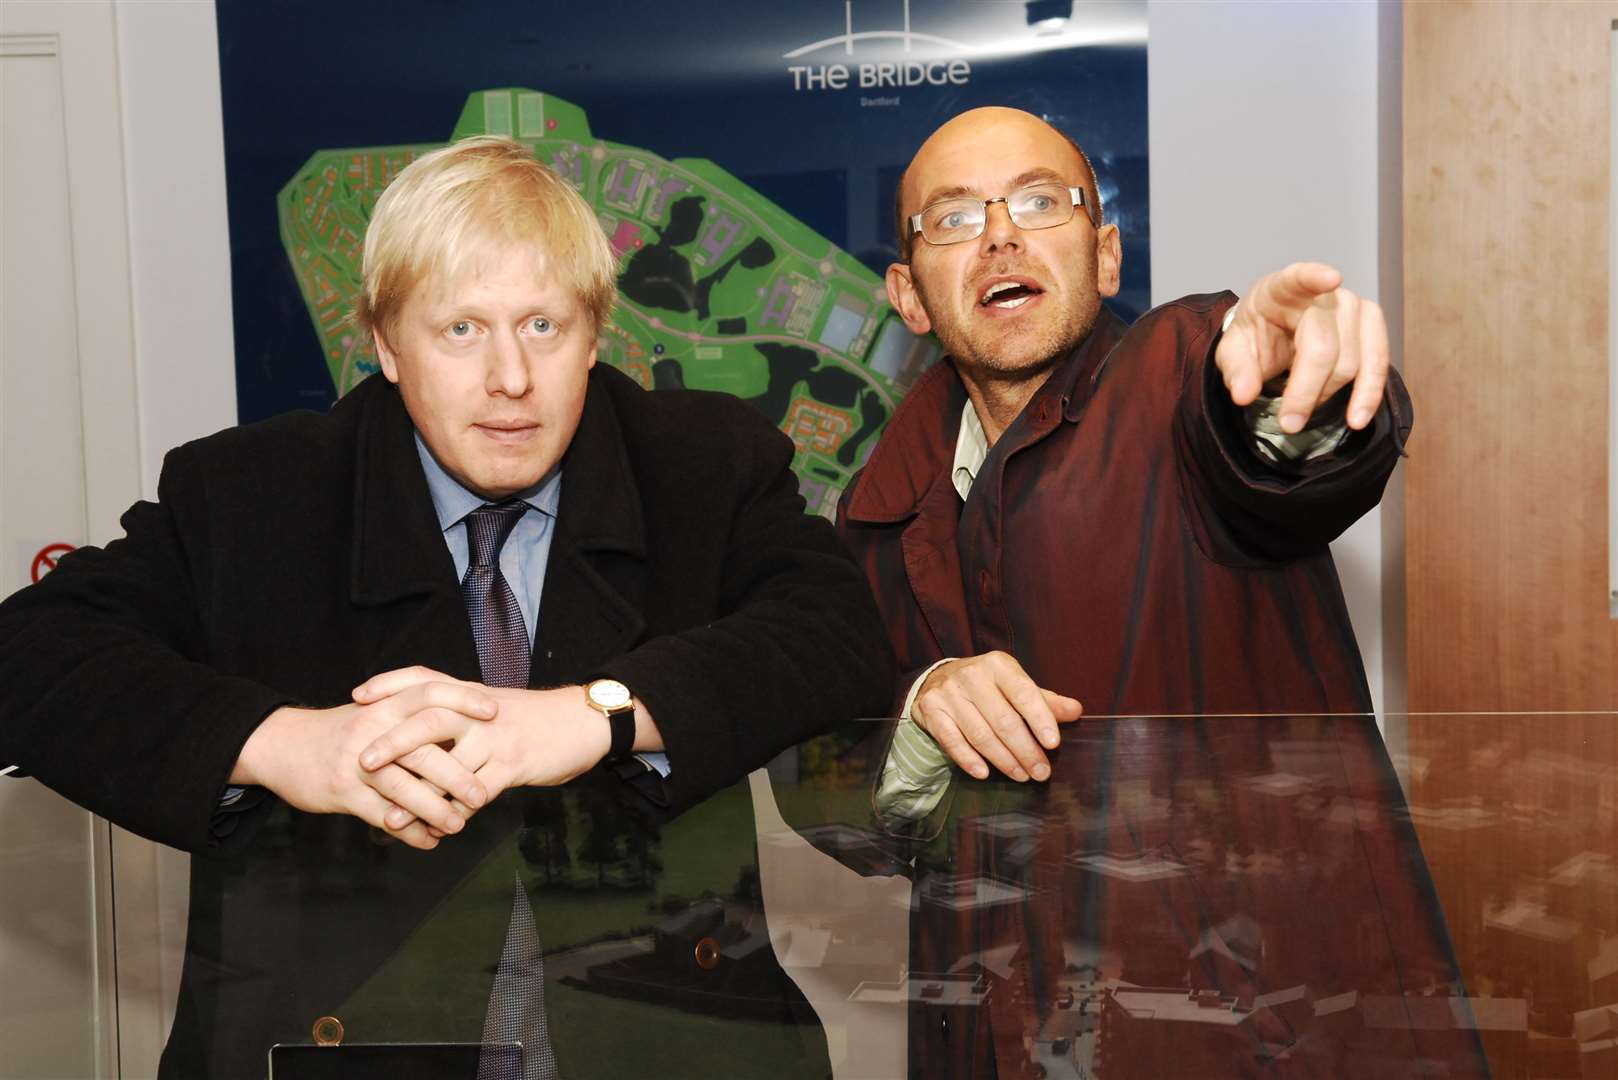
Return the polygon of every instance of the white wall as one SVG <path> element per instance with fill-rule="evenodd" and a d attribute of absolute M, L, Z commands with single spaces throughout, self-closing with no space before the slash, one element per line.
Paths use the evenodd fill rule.
<path fill-rule="evenodd" d="M 1372 3 L 1151 2 L 1149 9 L 1149 103 L 1153 302 L 1226 288 L 1242 293 L 1260 276 L 1296 260 L 1326 261 L 1342 269 L 1347 286 L 1368 297 L 1398 301 L 1399 281 L 1382 281 L 1380 219 L 1384 198 L 1399 198 L 1397 181 L 1386 194 L 1379 185 L 1383 164 L 1398 172 L 1379 139 L 1379 103 L 1391 92 L 1392 118 L 1398 117 L 1398 82 L 1379 94 L 1379 78 L 1390 72 L 1378 60 L 1380 5 Z M 1389 686 L 1384 659 L 1382 515 L 1380 509 L 1364 517 L 1333 548 L 1378 710 L 1402 707 L 1402 676 Z"/>
<path fill-rule="evenodd" d="M 233 340 L 217 37 L 213 2 L 190 0 L 121 0 L 116 8 L 128 202 L 143 490 L 153 498 L 163 454 L 178 444 L 236 423 Z"/>

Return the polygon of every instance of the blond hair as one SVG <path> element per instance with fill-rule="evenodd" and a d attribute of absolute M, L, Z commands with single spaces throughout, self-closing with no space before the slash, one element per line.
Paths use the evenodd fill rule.
<path fill-rule="evenodd" d="M 515 245 L 530 246 L 542 256 L 547 274 L 574 291 L 599 328 L 609 316 L 616 298 L 616 259 L 592 208 L 572 187 L 523 144 L 503 135 L 468 138 L 423 155 L 401 171 L 378 199 L 365 234 L 361 291 L 354 310 L 355 325 L 369 336 L 374 331 L 390 342 L 405 300 L 428 280 L 454 281 L 468 269 L 468 262 L 492 249 Z"/>

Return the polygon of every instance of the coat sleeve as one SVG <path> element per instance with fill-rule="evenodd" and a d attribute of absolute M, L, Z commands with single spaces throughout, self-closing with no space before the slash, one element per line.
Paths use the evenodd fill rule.
<path fill-rule="evenodd" d="M 206 617 L 199 601 L 211 574 L 202 485 L 181 448 L 165 462 L 158 503 L 139 502 L 121 518 L 126 535 L 103 548 L 85 547 L 63 558 L 51 575 L 0 603 L 0 753 L 73 802 L 137 834 L 202 854 L 221 843 L 211 825 L 242 744 L 264 716 L 290 699 L 258 683 L 218 673 L 208 666 Z"/>
<path fill-rule="evenodd" d="M 738 780 L 791 746 L 855 717 L 881 716 L 888 707 L 896 663 L 874 601 L 861 574 L 825 519 L 806 514 L 791 465 L 793 446 L 788 439 L 749 409 L 737 408 L 735 422 L 739 430 L 733 513 L 724 555 L 718 617 L 707 624 L 652 639 L 600 666 L 600 672 L 630 685 L 656 719 L 673 769 L 664 786 L 670 812 L 678 812 Z"/>
<path fill-rule="evenodd" d="M 1216 561 L 1232 563 L 1275 562 L 1316 554 L 1378 503 L 1412 429 L 1412 402 L 1397 371 L 1390 371 L 1381 406 L 1367 429 L 1350 433 L 1336 449 L 1308 460 L 1279 465 L 1257 454 L 1245 417 L 1230 399 L 1213 359 L 1225 303 L 1210 307 L 1199 333 L 1187 334 L 1180 342 L 1186 356 L 1184 379 L 1173 421 L 1177 466 L 1202 549 Z"/>

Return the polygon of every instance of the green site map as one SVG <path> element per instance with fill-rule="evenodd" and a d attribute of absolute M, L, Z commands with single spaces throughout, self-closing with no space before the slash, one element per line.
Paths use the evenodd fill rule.
<path fill-rule="evenodd" d="M 449 141 L 481 134 L 509 135 L 523 142 L 585 195 L 619 258 L 620 305 L 602 331 L 598 357 L 652 389 L 684 387 L 725 391 L 753 403 L 794 440 L 794 465 L 809 511 L 832 517 L 838 497 L 866 456 L 905 391 L 940 353 L 933 338 L 913 336 L 889 306 L 881 277 L 708 159 L 672 159 L 594 137 L 582 108 L 548 94 L 521 88 L 478 91 L 470 95 Z M 443 144 L 317 150 L 277 196 L 281 238 L 340 396 L 379 369 L 373 345 L 347 321 L 361 288 L 362 239 L 375 201 L 394 176 L 413 160 Z"/>

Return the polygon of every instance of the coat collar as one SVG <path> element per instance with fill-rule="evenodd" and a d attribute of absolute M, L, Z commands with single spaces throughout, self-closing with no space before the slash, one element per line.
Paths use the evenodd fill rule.
<path fill-rule="evenodd" d="M 610 380 L 628 380 L 621 374 L 600 364 L 592 371 L 580 424 L 562 461 L 565 478 L 557 520 L 581 551 L 613 551 L 644 560 L 647 555 L 646 533 L 640 494 L 627 452 L 624 432 L 606 384 Z"/>
<path fill-rule="evenodd" d="M 1061 382 L 1054 378 L 1049 385 L 1054 389 L 1061 407 L 1063 419 L 1068 422 L 1078 422 L 1106 371 L 1113 351 L 1130 327 L 1104 304 L 1095 325 L 1060 374 Z"/>
<path fill-rule="evenodd" d="M 941 472 L 947 475 L 952 469 L 955 434 L 967 395 L 951 361 L 947 359 L 932 366 L 904 397 L 857 481 L 847 512 L 851 520 L 873 523 L 891 523 L 911 516 L 935 485 Z"/>
<path fill-rule="evenodd" d="M 351 597 L 356 604 L 367 606 L 385 604 L 406 596 L 435 592 L 459 592 L 453 561 L 445 544 L 413 440 L 415 430 L 396 388 L 380 375 L 373 375 L 350 392 L 333 410 L 358 410 L 351 561 Z"/>
<path fill-rule="evenodd" d="M 894 523 L 916 515 L 943 473 L 946 479 L 951 470 L 960 414 L 968 397 L 953 363 L 947 360 L 930 368 L 903 400 L 857 481 L 846 511 L 849 520 L 875 524 Z M 1053 425 L 1058 409 L 1062 421 L 1075 422 L 1081 417 L 1105 366 L 1105 359 L 1128 327 L 1104 305 L 1093 330 L 1062 362 L 1025 408 L 1018 421 L 1045 417 L 1044 431 Z"/>

